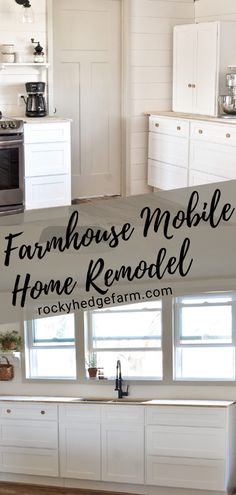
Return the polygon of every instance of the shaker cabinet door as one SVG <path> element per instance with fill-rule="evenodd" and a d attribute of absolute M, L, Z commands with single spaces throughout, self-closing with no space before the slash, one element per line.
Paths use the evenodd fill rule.
<path fill-rule="evenodd" d="M 88 422 L 88 423 L 80 422 L 82 423 L 60 424 L 60 477 L 89 480 L 100 480 L 100 424 Z"/>
<path fill-rule="evenodd" d="M 102 479 L 103 481 L 144 484 L 144 429 L 142 425 L 113 423 L 108 423 L 102 425 Z M 120 406 L 125 408 L 127 406 Z"/>
<path fill-rule="evenodd" d="M 183 26 L 177 26 L 174 30 L 174 53 L 173 76 L 173 111 L 180 112 L 192 113 L 193 109 L 193 93 L 194 89 L 192 86 L 194 83 L 196 43 L 196 25 L 185 25 Z"/>

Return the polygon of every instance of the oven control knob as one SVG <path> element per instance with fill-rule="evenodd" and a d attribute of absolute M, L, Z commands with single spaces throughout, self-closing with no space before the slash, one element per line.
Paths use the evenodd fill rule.
<path fill-rule="evenodd" d="M 8 124 L 5 122 L 4 121 L 1 125 L 2 130 L 3 129 L 7 129 L 8 128 Z"/>
<path fill-rule="evenodd" d="M 17 124 L 16 123 L 12 121 L 12 122 L 9 123 L 9 127 L 12 129 L 16 128 L 17 126 Z"/>

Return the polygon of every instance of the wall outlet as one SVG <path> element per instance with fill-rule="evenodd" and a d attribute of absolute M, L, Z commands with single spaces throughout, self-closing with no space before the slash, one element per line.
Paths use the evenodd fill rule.
<path fill-rule="evenodd" d="M 27 96 L 24 94 L 23 93 L 19 93 L 17 97 L 17 105 L 20 106 L 25 106 L 25 103 L 24 98 L 26 101 Z"/>

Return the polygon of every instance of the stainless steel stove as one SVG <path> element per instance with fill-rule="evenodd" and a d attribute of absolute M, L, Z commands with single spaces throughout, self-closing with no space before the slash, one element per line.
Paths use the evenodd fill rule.
<path fill-rule="evenodd" d="M 0 214 L 6 214 L 22 212 L 24 209 L 24 167 L 23 144 L 23 121 L 21 120 L 2 117 L 0 113 L 0 194 Z"/>

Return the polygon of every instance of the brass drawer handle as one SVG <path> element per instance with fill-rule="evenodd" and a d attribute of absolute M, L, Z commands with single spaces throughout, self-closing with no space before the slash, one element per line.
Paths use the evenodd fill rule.
<path fill-rule="evenodd" d="M 11 409 L 7 409 L 6 412 L 9 414 L 12 412 Z"/>
<path fill-rule="evenodd" d="M 181 126 L 177 126 L 177 130 L 180 131 L 181 130 Z"/>
<path fill-rule="evenodd" d="M 200 133 L 198 134 L 203 134 L 203 130 L 201 129 L 200 128 L 198 132 Z"/>
<path fill-rule="evenodd" d="M 159 123 L 155 123 L 155 127 L 159 128 L 157 127 L 159 127 Z"/>
<path fill-rule="evenodd" d="M 43 410 L 41 410 L 41 415 L 43 415 L 47 413 Z"/>
<path fill-rule="evenodd" d="M 226 135 L 226 138 L 230 138 L 231 136 L 230 132 L 229 134 L 228 132 Z"/>

